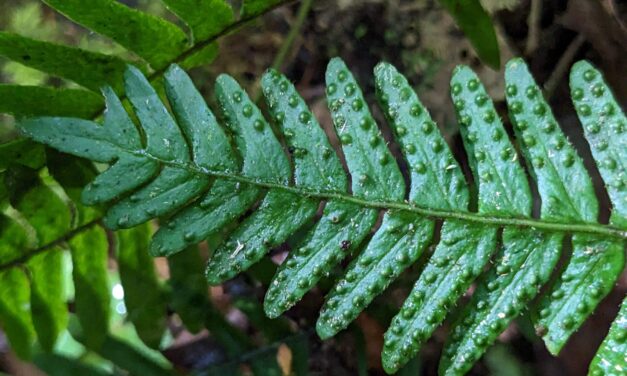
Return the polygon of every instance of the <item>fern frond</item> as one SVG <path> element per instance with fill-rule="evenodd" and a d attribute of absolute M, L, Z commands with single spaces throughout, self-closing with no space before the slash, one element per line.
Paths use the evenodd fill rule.
<path fill-rule="evenodd" d="M 521 156 L 517 152 L 480 80 L 468 67 L 457 67 L 451 81 L 451 91 L 477 192 L 477 212 L 469 211 L 469 190 L 459 166 L 435 124 L 403 76 L 385 62 L 375 68 L 377 96 L 410 171 L 409 193 L 397 164 L 369 110 L 359 86 L 343 62 L 337 58 L 330 61 L 326 77 L 328 103 L 351 179 L 351 188 L 332 145 L 291 83 L 275 70 L 265 74 L 261 82 L 270 113 L 286 143 L 288 155 L 262 113 L 233 78 L 223 74 L 216 81 L 216 94 L 225 128 L 221 126 L 181 68 L 172 65 L 165 75 L 166 93 L 173 117 L 140 71 L 130 66 L 125 73 L 125 90 L 140 124 L 144 142 L 111 88 L 103 91 L 108 108 L 102 125 L 92 121 L 55 117 L 25 118 L 17 124 L 26 136 L 65 152 L 112 165 L 82 192 L 85 203 L 111 203 L 103 220 L 110 229 L 129 228 L 159 216 L 162 225 L 152 241 L 151 254 L 171 256 L 235 223 L 235 227 L 215 250 L 206 268 L 208 282 L 218 284 L 247 269 L 301 228 L 307 228 L 270 283 L 264 304 L 267 316 L 276 317 L 293 305 L 353 250 L 362 249 L 328 295 L 317 324 L 318 335 L 326 339 L 343 329 L 432 244 L 436 220 L 443 220 L 440 239 L 414 287 L 385 336 L 383 359 L 386 372 L 394 373 L 415 355 L 474 280 L 478 287 L 453 324 L 452 332 L 445 345 L 439 372 L 452 376 L 466 373 L 510 322 L 532 303 L 532 318 L 551 352 L 557 353 L 612 287 L 624 266 L 624 249 L 627 230 L 620 220 L 624 185 L 608 185 L 615 212 L 609 225 L 597 223 L 598 203 L 583 162 L 560 129 L 523 61 L 515 58 L 506 65 L 507 99 Z M 604 145 L 602 159 L 592 149 L 606 182 L 624 179 L 624 116 L 603 84 L 604 103 L 613 104 L 599 111 L 599 121 L 611 116 L 618 124 L 611 144 Z M 571 241 L 573 252 L 546 294 L 533 304 L 541 288 L 550 281 L 565 243 Z M 522 163 L 526 163 L 541 198 L 540 218 L 533 218 L 531 190 Z M 580 74 L 600 82 L 599 73 L 588 66 L 583 73 L 579 64 L 573 71 L 575 86 Z M 581 117 L 593 116 L 587 101 L 578 107 Z M 380 225 L 368 239 L 380 210 L 384 210 Z M 603 104 L 582 94 L 580 99 L 594 102 L 596 110 Z M 321 218 L 311 223 L 321 204 Z"/>

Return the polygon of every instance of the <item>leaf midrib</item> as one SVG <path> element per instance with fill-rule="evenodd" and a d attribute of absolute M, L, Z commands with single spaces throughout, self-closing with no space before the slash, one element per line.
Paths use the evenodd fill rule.
<path fill-rule="evenodd" d="M 574 234 L 578 233 L 597 234 L 613 238 L 627 240 L 627 230 L 608 225 L 588 223 L 575 223 L 544 221 L 531 218 L 524 218 L 488 216 L 473 212 L 455 211 L 426 208 L 407 201 L 402 202 L 392 201 L 378 201 L 371 199 L 358 197 L 339 192 L 313 190 L 306 187 L 287 186 L 272 182 L 262 181 L 235 173 L 212 170 L 189 164 L 163 160 L 144 151 L 130 150 L 124 150 L 132 154 L 152 159 L 160 163 L 184 169 L 198 175 L 207 175 L 213 177 L 227 179 L 270 189 L 278 189 L 298 195 L 325 200 L 339 200 L 356 204 L 360 206 L 381 209 L 393 209 L 411 212 L 433 219 L 458 219 L 476 223 L 488 224 L 498 226 L 509 226 L 531 228 L 549 231 L 555 231 Z"/>

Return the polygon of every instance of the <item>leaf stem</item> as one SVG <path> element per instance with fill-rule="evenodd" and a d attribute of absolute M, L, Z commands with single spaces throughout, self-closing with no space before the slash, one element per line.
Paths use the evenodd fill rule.
<path fill-rule="evenodd" d="M 388 201 L 380 201 L 367 198 L 353 196 L 343 192 L 328 192 L 313 190 L 306 187 L 287 186 L 274 182 L 261 181 L 235 173 L 209 170 L 193 165 L 169 161 L 165 161 L 144 152 L 130 151 L 136 154 L 153 159 L 161 163 L 189 171 L 196 174 L 226 179 L 270 189 L 277 189 L 303 196 L 325 200 L 338 200 L 353 203 L 365 207 L 380 209 L 393 209 L 411 212 L 433 219 L 457 219 L 477 223 L 501 226 L 527 227 L 550 231 L 557 231 L 567 233 L 584 233 L 601 235 L 620 239 L 627 240 L 627 230 L 607 225 L 593 223 L 553 222 L 531 218 L 509 217 L 490 216 L 474 212 L 459 212 L 422 207 L 407 201 L 400 202 Z"/>
<path fill-rule="evenodd" d="M 18 257 L 0 265 L 0 271 L 24 264 L 31 258 L 71 239 L 75 236 L 89 228 L 93 227 L 95 225 L 100 224 L 102 218 L 96 218 L 68 232 L 59 238 L 39 247 L 27 251 Z"/>
<path fill-rule="evenodd" d="M 298 10 L 297 17 L 292 25 L 290 30 L 276 55 L 274 60 L 272 64 L 272 68 L 280 70 L 283 64 L 286 57 L 290 51 L 292 47 L 296 37 L 299 33 L 306 18 L 310 10 L 313 0 L 303 0 Z"/>

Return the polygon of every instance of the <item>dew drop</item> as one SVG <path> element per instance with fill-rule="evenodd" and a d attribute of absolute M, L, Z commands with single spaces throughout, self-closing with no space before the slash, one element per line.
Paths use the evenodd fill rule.
<path fill-rule="evenodd" d="M 328 95 L 332 95 L 336 93 L 337 89 L 337 88 L 336 84 L 332 83 L 327 86 L 327 93 Z"/>
<path fill-rule="evenodd" d="M 475 103 L 478 104 L 476 105 L 481 107 L 482 106 L 487 102 L 488 98 L 485 94 L 478 94 L 475 98 Z"/>
<path fill-rule="evenodd" d="M 479 85 L 479 84 L 478 80 L 473 78 L 474 79 L 469 80 L 467 86 L 470 91 L 474 91 L 478 89 Z"/>
<path fill-rule="evenodd" d="M 521 113 L 522 111 L 522 103 L 518 101 L 514 102 L 510 105 L 510 111 L 515 114 Z"/>
<path fill-rule="evenodd" d="M 583 116 L 588 116 L 591 114 L 591 110 L 589 105 L 585 104 L 581 104 L 583 105 L 578 106 L 578 112 Z"/>
<path fill-rule="evenodd" d="M 411 106 L 410 110 L 410 114 L 415 117 L 417 117 L 421 115 L 422 110 L 420 106 L 416 104 L 415 104 Z"/>
<path fill-rule="evenodd" d="M 604 88 L 602 84 L 598 83 L 592 87 L 592 94 L 596 97 L 600 97 L 602 96 L 604 92 Z"/>
<path fill-rule="evenodd" d="M 303 124 L 307 124 L 310 122 L 311 118 L 311 114 L 307 111 L 304 111 L 299 114 L 299 121 Z"/>
<path fill-rule="evenodd" d="M 488 123 L 492 123 L 495 120 L 496 116 L 494 111 L 493 110 L 489 110 L 485 112 L 483 116 L 483 120 Z"/>
<path fill-rule="evenodd" d="M 298 104 L 298 97 L 294 94 L 290 96 L 288 100 L 288 105 L 293 108 L 295 108 Z"/>
<path fill-rule="evenodd" d="M 530 86 L 526 88 L 525 93 L 527 97 L 527 98 L 532 99 L 536 97 L 537 93 L 537 88 L 534 86 Z"/>
<path fill-rule="evenodd" d="M 417 173 L 422 174 L 426 172 L 426 166 L 424 163 L 420 162 L 419 162 L 415 165 L 414 169 Z"/>
<path fill-rule="evenodd" d="M 353 95 L 355 93 L 356 89 L 355 85 L 352 83 L 348 83 L 344 89 L 345 95 L 349 97 Z"/>
<path fill-rule="evenodd" d="M 574 158 L 572 154 L 568 153 L 563 157 L 562 161 L 565 167 L 568 167 L 572 166 L 574 162 Z"/>
<path fill-rule="evenodd" d="M 373 135 L 369 138 L 369 142 L 368 140 L 370 146 L 375 147 L 377 145 L 378 145 L 380 139 L 379 138 L 377 135 Z"/>
<path fill-rule="evenodd" d="M 259 131 L 263 130 L 264 126 L 263 122 L 261 121 L 262 120 L 256 119 L 253 124 L 254 129 L 258 131 Z"/>
<path fill-rule="evenodd" d="M 403 88 L 400 93 L 400 97 L 402 101 L 407 101 L 411 96 L 411 90 L 408 88 Z"/>
<path fill-rule="evenodd" d="M 464 109 L 465 107 L 465 101 L 462 99 L 457 99 L 454 104 L 455 107 L 457 111 L 460 111 Z"/>
<path fill-rule="evenodd" d="M 589 82 L 593 80 L 595 78 L 596 74 L 594 70 L 590 69 L 589 69 L 585 71 L 583 76 L 584 80 L 588 81 Z"/>
<path fill-rule="evenodd" d="M 250 104 L 246 104 L 243 108 L 242 113 L 244 116 L 248 118 L 252 116 L 253 112 L 253 109 L 251 105 Z"/>
<path fill-rule="evenodd" d="M 378 161 L 380 165 L 386 165 L 388 161 L 388 157 L 386 153 L 384 153 L 379 156 Z"/>
<path fill-rule="evenodd" d="M 432 121 L 425 121 L 422 125 L 421 127 L 423 132 L 427 134 L 428 134 L 433 130 L 434 126 L 434 125 Z"/>
<path fill-rule="evenodd" d="M 352 109 L 357 112 L 358 111 L 360 111 L 363 107 L 363 103 L 361 99 L 355 99 L 352 103 Z"/>

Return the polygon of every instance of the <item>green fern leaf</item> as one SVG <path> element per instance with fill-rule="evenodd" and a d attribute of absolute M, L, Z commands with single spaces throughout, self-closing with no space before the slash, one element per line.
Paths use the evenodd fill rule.
<path fill-rule="evenodd" d="M 548 280 L 555 264 L 559 258 L 563 234 L 505 227 L 502 236 L 502 245 L 495 256 L 495 267 L 479 278 L 477 289 L 453 326 L 452 333 L 445 345 L 440 365 L 440 373 L 453 375 L 466 373 L 507 325 L 537 293 L 540 286 Z M 531 198 L 528 185 L 521 166 L 492 104 L 477 77 L 469 68 L 457 68 L 451 82 L 452 96 L 460 121 L 465 146 L 469 153 L 470 165 L 479 187 L 479 212 L 495 214 L 506 212 L 515 216 L 529 217 L 531 213 Z"/>
<path fill-rule="evenodd" d="M 627 368 L 627 359 L 624 357 L 627 352 L 627 299 L 624 299 L 617 317 L 611 327 L 607 336 L 601 345 L 590 366 L 589 373 L 590 376 L 599 376 L 603 375 L 612 376 L 618 376 L 624 373 Z"/>
<path fill-rule="evenodd" d="M 0 320 L 4 323 L 3 328 L 16 354 L 23 359 L 30 359 L 32 352 L 32 347 L 35 337 L 35 332 L 33 327 L 32 316 L 29 308 L 30 302 L 30 287 L 28 278 L 20 268 L 12 268 L 0 272 Z"/>
<path fill-rule="evenodd" d="M 610 221 L 620 227 L 627 227 L 627 136 L 627 118 L 616 101 L 610 89 L 605 83 L 600 72 L 599 72 L 587 62 L 582 61 L 575 64 L 571 71 L 570 79 L 571 95 L 585 134 L 613 205 Z"/>
<path fill-rule="evenodd" d="M 206 272 L 209 283 L 218 284 L 237 275 L 264 256 L 270 249 L 282 243 L 293 233 L 313 217 L 318 206 L 317 201 L 278 190 L 271 189 L 266 195 L 257 211 L 243 222 L 215 252 L 208 264 Z M 286 185 L 292 176 L 289 162 L 271 128 L 265 121 L 261 112 L 254 104 L 233 78 L 222 74 L 217 80 L 216 96 L 226 118 L 227 124 L 235 135 L 235 143 L 242 153 L 243 165 L 242 172 L 257 179 Z M 295 165 L 297 171 L 301 168 L 297 158 Z"/>
<path fill-rule="evenodd" d="M 174 255 L 193 244 L 216 235 L 223 239 L 208 262 L 206 276 L 211 285 L 220 283 L 251 267 L 272 249 L 303 228 L 269 285 L 263 309 L 272 318 L 289 309 L 350 253 L 361 248 L 328 296 L 317 324 L 318 335 L 326 339 L 346 327 L 353 319 L 432 243 L 436 219 L 443 220 L 440 239 L 412 291 L 385 336 L 383 359 L 385 371 L 395 372 L 412 358 L 476 277 L 476 290 L 461 312 L 446 343 L 440 367 L 441 374 L 465 374 L 502 331 L 525 308 L 551 276 L 565 242 L 572 242 L 573 255 L 531 313 L 550 350 L 556 353 L 610 289 L 624 265 L 625 228 L 613 213 L 612 225 L 597 224 L 598 204 L 588 175 L 574 148 L 568 143 L 524 64 L 518 59 L 507 64 L 507 98 L 517 140 L 541 199 L 540 219 L 531 217 L 532 196 L 521 160 L 478 77 L 467 66 L 456 69 L 452 79 L 452 98 L 460 120 L 462 137 L 477 190 L 477 212 L 469 211 L 469 192 L 461 170 L 438 129 L 403 76 L 384 62 L 375 69 L 377 97 L 409 168 L 410 190 L 405 201 L 405 182 L 352 74 L 340 59 L 332 59 L 327 70 L 327 97 L 335 128 L 352 182 L 349 194 L 347 177 L 327 137 L 291 83 L 276 71 L 267 71 L 262 80 L 263 92 L 278 132 L 284 137 L 290 159 L 261 112 L 232 77 L 222 75 L 217 79 L 216 96 L 226 126 L 223 130 L 183 70 L 175 66 L 168 69 L 164 82 L 173 117 L 138 69 L 129 68 L 125 75 L 126 91 L 143 132 L 145 143 L 111 89 L 103 90 L 108 108 L 103 125 L 78 119 L 48 117 L 24 119 L 17 124 L 28 137 L 74 155 L 114 165 L 98 176 L 82 195 L 86 203 L 114 202 L 105 214 L 105 224 L 111 228 L 129 227 L 160 216 L 161 226 L 151 245 L 151 254 L 173 256 L 174 289 L 182 288 L 189 251 Z M 622 139 L 615 136 L 614 146 L 605 148 L 620 162 Z M 200 327 L 203 316 L 193 312 L 187 315 L 190 327 Z M 620 186 L 609 185 L 611 200 L 623 198 Z M 384 210 L 381 223 L 367 242 L 380 210 Z M 232 333 L 224 333 L 224 342 L 240 346 Z M 620 120 L 624 117 L 616 105 L 609 111 Z M 323 208 L 319 219 L 313 219 L 320 204 Z M 494 265 L 485 270 L 492 252 Z M 621 213 L 620 205 L 614 203 L 614 213 Z M 604 180 L 615 178 L 606 170 Z"/>
<path fill-rule="evenodd" d="M 382 355 L 383 365 L 387 372 L 393 373 L 418 353 L 421 345 L 444 319 L 448 308 L 466 289 L 483 268 L 495 246 L 496 228 L 479 226 L 472 228 L 463 222 L 448 219 L 441 227 L 441 241 L 399 312 L 393 319 L 389 329 L 385 335 L 385 344 Z M 411 172 L 411 187 L 409 199 L 419 205 L 434 207 L 438 209 L 466 211 L 468 206 L 468 193 L 461 170 L 432 119 L 404 77 L 392 65 L 381 63 L 375 69 L 376 87 L 379 101 L 400 145 Z"/>
<path fill-rule="evenodd" d="M 550 109 L 522 60 L 516 58 L 507 64 L 506 75 L 507 87 L 506 91 L 508 103 L 517 135 L 537 185 L 541 199 L 541 219 L 586 222 L 597 222 L 598 204 L 591 181 L 580 158 L 559 128 Z M 557 354 L 565 344 L 570 335 L 575 332 L 600 301 L 612 288 L 624 266 L 624 254 L 620 241 L 612 242 L 589 235 L 576 234 L 572 237 L 573 253 L 558 282 L 550 288 L 534 310 L 533 318 L 537 331 L 544 339 L 550 352 Z M 542 144 L 536 141 L 543 138 L 549 138 L 550 142 Z M 571 307 L 576 307 L 575 313 Z"/>

